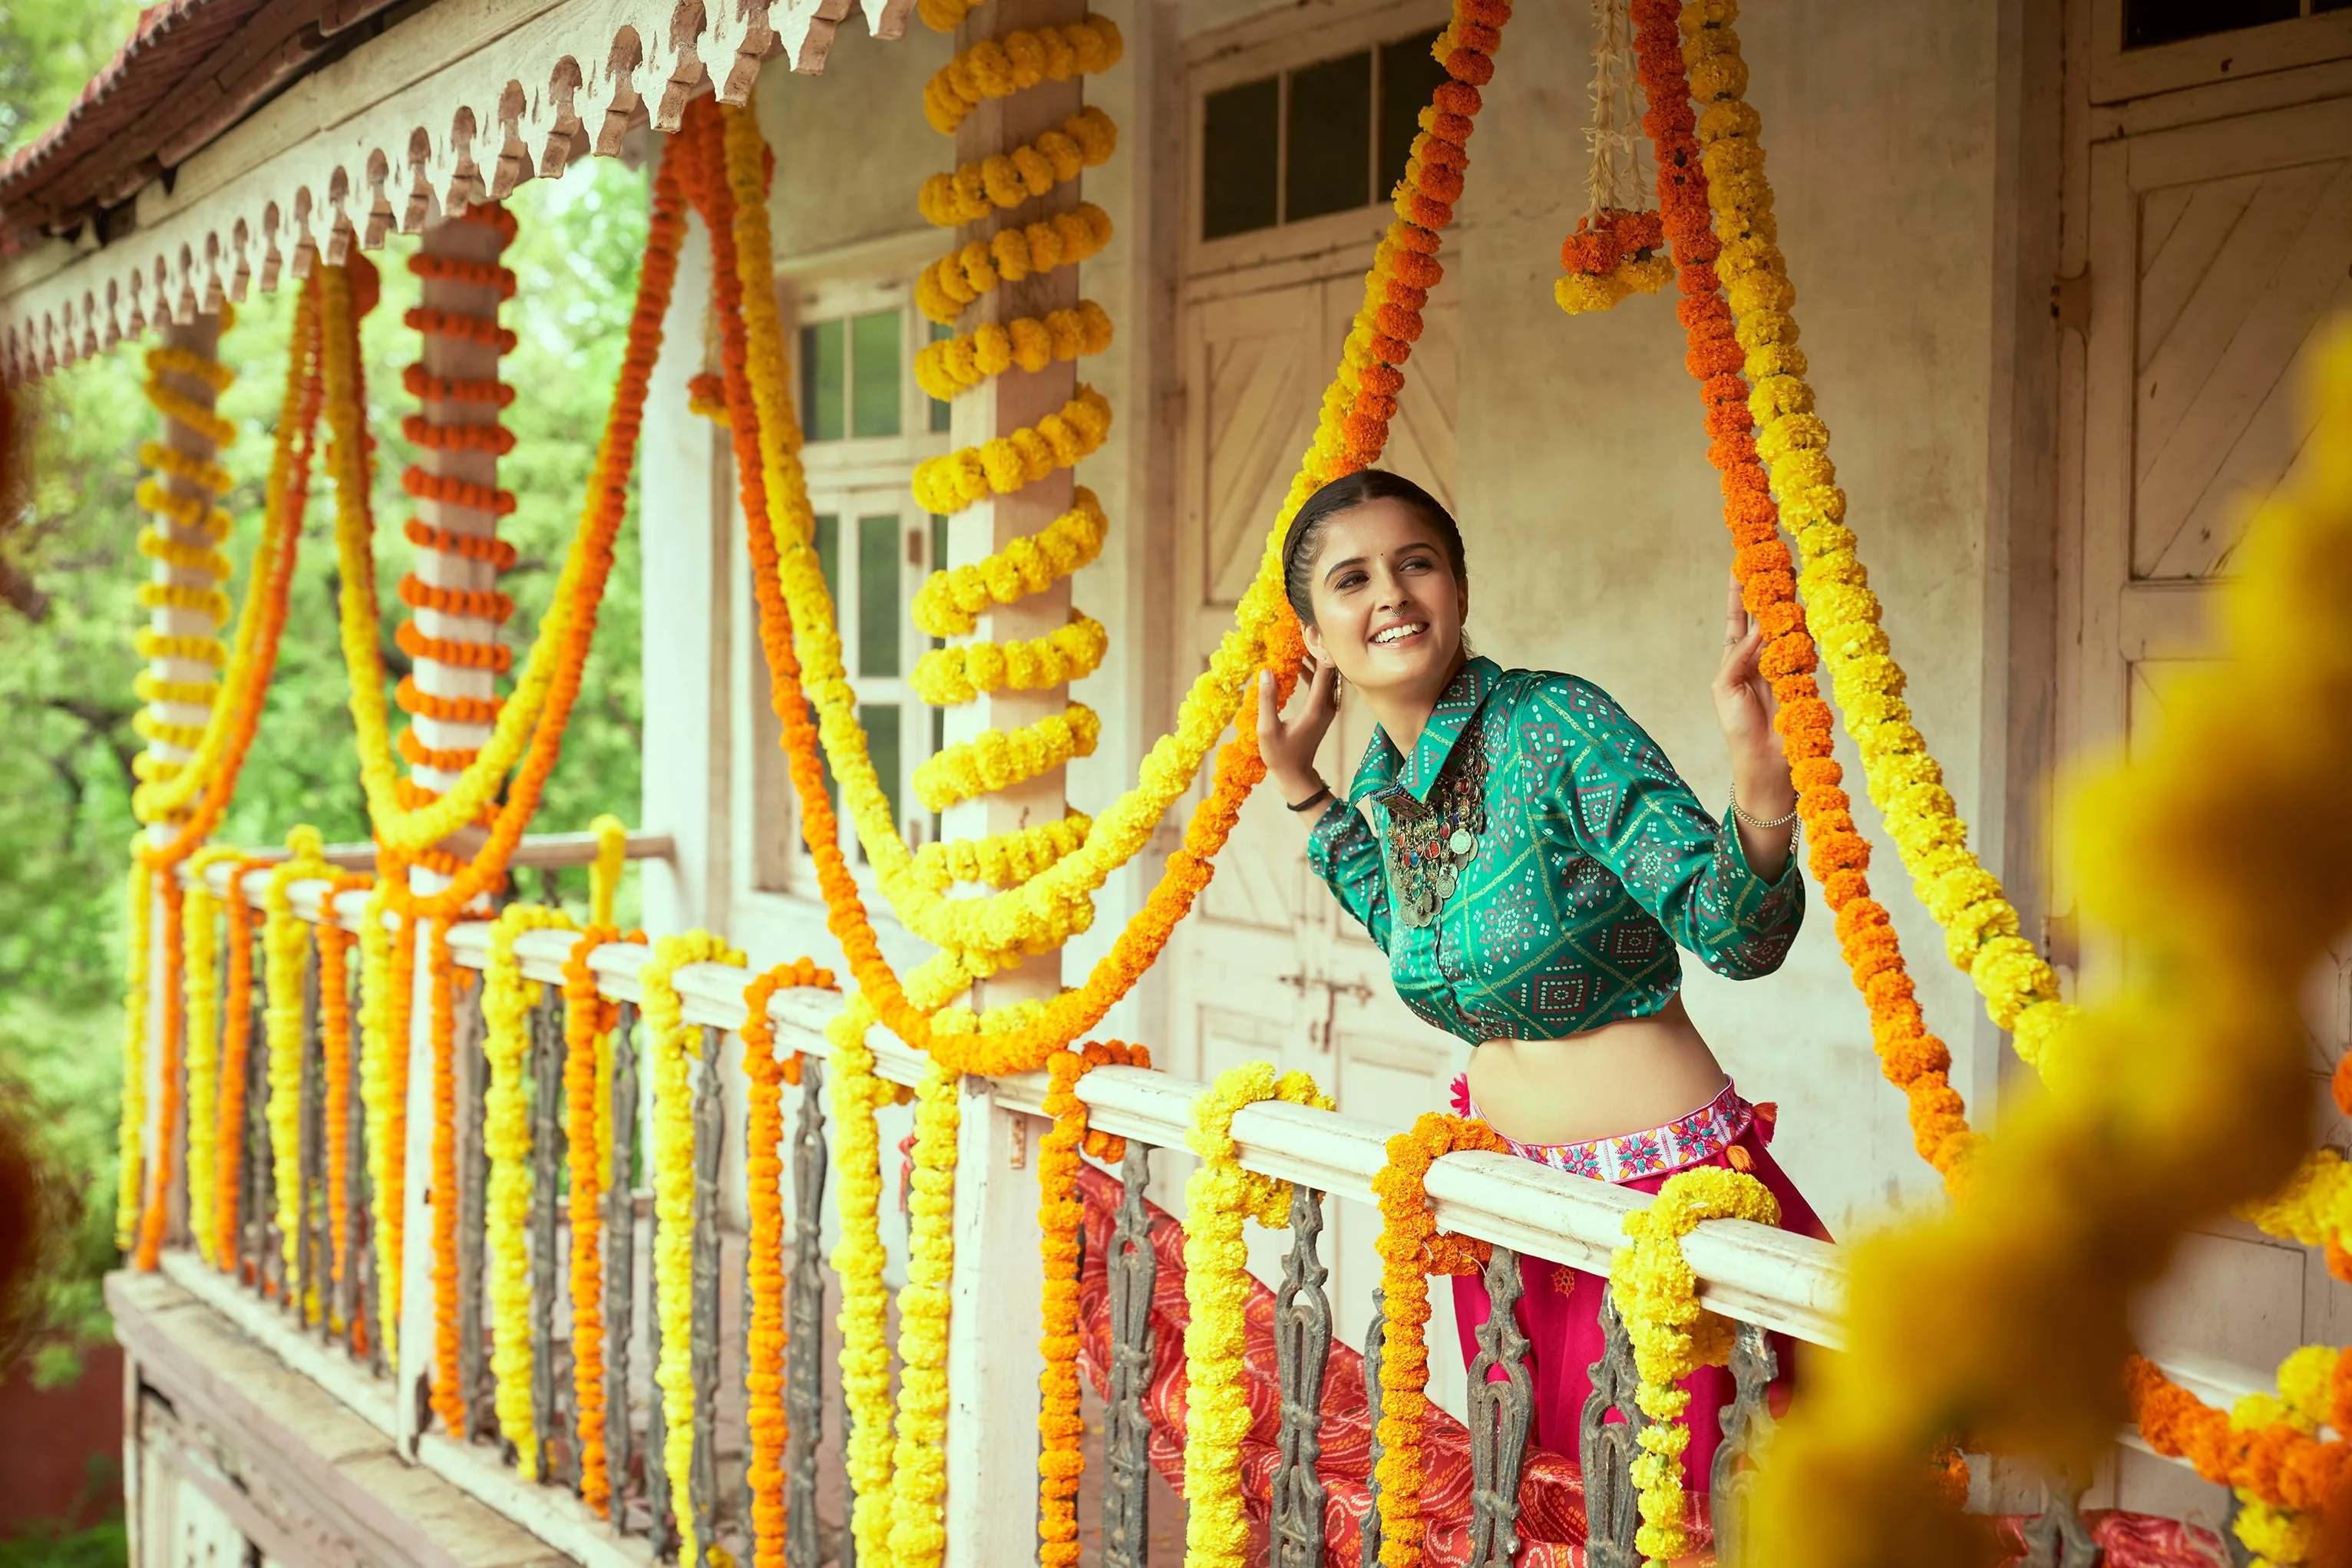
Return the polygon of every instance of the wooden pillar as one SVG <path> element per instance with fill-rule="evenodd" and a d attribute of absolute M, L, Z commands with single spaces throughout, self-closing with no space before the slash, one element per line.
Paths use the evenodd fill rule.
<path fill-rule="evenodd" d="M 1037 1525 L 1037 1454 L 1034 1440 L 1005 1441 L 1007 1424 L 1036 1409 L 1042 1372 L 1034 1275 L 1038 1192 L 1032 1150 L 1044 1123 L 998 1104 L 985 1079 L 965 1080 L 953 1212 L 956 1263 L 950 1294 L 946 1521 L 947 1568 L 968 1568 L 1029 1552 Z M 1076 390 L 1076 364 L 1056 361 L 1036 373 L 1013 367 L 953 400 L 952 440 L 959 448 L 1005 436 L 1060 410 Z M 950 563 L 973 561 L 1045 528 L 1071 507 L 1075 483 L 1070 470 L 1061 468 L 1010 495 L 982 501 L 951 518 L 947 534 Z M 1083 105 L 1082 78 L 1076 75 L 980 105 L 960 126 L 954 152 L 958 163 L 1007 152 L 1076 114 Z M 1059 767 L 1025 782 L 949 809 L 942 824 L 945 836 L 979 838 L 1057 819 L 1066 813 L 1066 769 Z M 1079 299 L 1078 267 L 1066 266 L 983 293 L 957 323 L 960 330 L 1074 307 Z M 1009 730 L 1065 711 L 1068 687 L 998 692 L 947 713 L 946 737 L 950 744 L 989 727 Z M 1085 0 L 997 0 L 967 19 L 955 38 L 958 49 L 1023 28 L 1077 22 L 1088 13 Z M 1044 592 L 992 612 L 983 629 L 996 642 L 1046 636 L 1068 623 L 1070 584 L 1063 578 Z M 1034 956 L 974 988 L 981 1007 L 1055 995 L 1063 978 L 1059 952 Z M 1081 196 L 1076 179 L 960 230 L 961 244 L 1075 208 Z"/>
<path fill-rule="evenodd" d="M 434 1206 L 457 1200 L 434 1187 L 436 1121 L 429 933 L 419 929 L 412 994 L 401 1294 L 394 1404 L 403 1451 L 414 1453 L 415 1437 L 431 1417 L 418 1385 L 430 1384 L 435 1357 Z M 429 480 L 454 481 L 474 489 L 466 500 L 429 492 L 415 499 L 415 517 L 451 548 L 416 547 L 413 576 L 429 590 L 490 591 L 497 587 L 500 565 L 494 552 L 459 541 L 496 541 L 499 517 L 496 507 L 470 503 L 496 493 L 499 459 L 494 446 L 418 444 L 416 466 Z M 417 251 L 423 308 L 495 323 L 504 291 L 494 281 L 505 230 L 490 222 L 452 217 L 425 230 Z M 489 737 L 490 723 L 417 710 L 410 718 L 415 738 L 450 768 L 411 760 L 409 779 L 419 789 L 437 795 L 454 782 L 462 763 Z M 495 341 L 430 330 L 422 333 L 419 360 L 433 392 L 449 380 L 496 383 L 501 356 Z M 423 697 L 487 704 L 498 695 L 494 671 L 416 655 L 411 678 Z M 411 612 L 415 629 L 427 638 L 482 644 L 499 641 L 498 621 L 421 604 Z M 503 405 L 493 398 L 425 396 L 418 406 L 426 426 L 496 427 Z M 469 855 L 482 841 L 481 830 L 468 825 L 444 843 L 453 852 Z M 420 867 L 409 873 L 415 892 L 428 894 L 446 885 L 446 878 Z"/>
<path fill-rule="evenodd" d="M 141 1144 L 146 1173 L 140 1188 L 151 1202 L 161 1147 L 166 1024 L 172 1015 L 163 981 L 169 956 L 162 898 L 150 891 L 145 1117 Z M 218 682 L 224 671 L 205 660 L 158 655 L 144 662 L 153 692 L 144 709 L 152 725 L 202 728 L 210 715 L 210 704 L 163 700 L 172 687 Z M 197 526 L 186 527 L 162 513 L 150 514 L 152 528 L 173 545 L 208 550 L 221 548 L 204 522 L 216 498 L 211 490 L 166 471 L 154 476 L 167 494 L 200 504 Z M 223 321 L 217 314 L 198 316 L 158 331 L 160 344 L 209 361 L 216 360 Z M 149 609 L 148 630 L 161 636 L 226 638 L 227 629 L 205 612 L 160 604 Z M 216 461 L 217 444 L 212 434 L 179 418 L 166 416 L 154 438 L 164 446 L 204 464 Z M 180 1176 L 163 1197 L 168 1206 L 167 1241 L 176 1244 L 187 1239 L 184 1169 L 185 1109 L 173 1128 L 172 1170 Z M 207 572 L 151 558 L 151 583 L 204 591 L 226 586 Z M 218 391 L 212 382 L 166 370 L 159 378 L 169 390 L 208 412 L 216 407 Z M 144 751 L 152 765 L 184 765 L 194 755 L 152 727 Z M 145 835 L 153 843 L 168 842 L 176 830 L 176 821 L 149 824 Z"/>
<path fill-rule="evenodd" d="M 1073 361 L 1055 361 L 1034 373 L 1013 367 L 954 399 L 951 440 L 960 448 L 1006 436 L 1059 411 L 1075 392 L 1077 378 Z M 1075 485 L 1070 470 L 1058 469 L 1011 495 L 982 500 L 950 519 L 947 551 L 951 565 L 980 559 L 1045 528 L 1070 507 Z M 1045 81 L 1009 98 L 985 100 L 964 120 L 956 137 L 955 158 L 961 163 L 1007 152 L 1076 114 L 1082 106 L 1082 78 L 1076 73 L 1063 82 Z M 1058 819 L 1066 811 L 1065 768 L 1057 768 L 1023 783 L 948 809 L 941 830 L 949 839 L 983 837 Z M 1072 307 L 1078 302 L 1078 267 L 1066 266 L 1003 285 L 979 298 L 957 324 L 960 331 Z M 950 745 L 989 727 L 1011 730 L 1064 712 L 1069 697 L 1066 685 L 1036 691 L 999 691 L 946 713 L 945 738 Z M 955 37 L 958 49 L 1023 28 L 1077 22 L 1087 15 L 1085 0 L 998 0 L 972 13 Z M 1063 578 L 1041 593 L 993 610 L 983 623 L 986 637 L 1002 643 L 1049 635 L 1068 623 L 1069 581 Z M 1056 994 L 1063 969 L 1058 953 L 1034 956 L 977 987 L 980 1007 Z M 1075 208 L 1080 198 L 1080 181 L 1071 180 L 1012 209 L 1001 209 L 957 232 L 959 245 Z"/>

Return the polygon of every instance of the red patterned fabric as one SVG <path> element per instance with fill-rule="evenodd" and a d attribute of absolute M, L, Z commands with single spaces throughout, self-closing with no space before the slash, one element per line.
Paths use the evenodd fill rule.
<path fill-rule="evenodd" d="M 1359 1561 L 1363 1519 L 1369 1504 L 1370 1421 L 1360 1353 L 1334 1341 L 1323 1386 L 1318 1473 L 1327 1490 L 1327 1563 L 1350 1565 Z M 1153 1298 L 1154 1364 L 1145 1402 L 1151 1463 L 1181 1496 L 1187 1385 L 1181 1345 L 1188 1321 L 1181 1228 L 1158 1206 L 1147 1205 L 1158 1268 Z M 1253 1280 L 1245 1316 L 1245 1383 L 1253 1427 L 1242 1448 L 1242 1487 L 1255 1556 L 1264 1552 L 1279 1429 L 1279 1392 L 1273 1333 L 1273 1292 Z M 1570 1457 L 1530 1446 L 1520 1487 L 1520 1568 L 1586 1568 L 1583 1494 L 1580 1470 Z M 1108 1267 L 1121 1188 L 1116 1178 L 1090 1165 L 1081 1165 L 1084 1251 L 1080 1278 L 1081 1367 L 1099 1394 L 1108 1398 L 1110 1355 Z M 1468 1433 L 1461 1424 L 1433 1406 L 1425 1421 L 1427 1563 L 1439 1568 L 1467 1562 L 1470 1483 Z M 2118 1511 L 2091 1511 L 2084 1516 L 2110 1568 L 2216 1568 L 2229 1560 L 2213 1533 L 2170 1520 Z M 1996 1521 L 2012 1564 L 2023 1558 L 2022 1519 L 2011 1516 Z M 1712 1561 L 1712 1545 L 1700 1500 L 1694 1498 L 1693 1546 Z"/>

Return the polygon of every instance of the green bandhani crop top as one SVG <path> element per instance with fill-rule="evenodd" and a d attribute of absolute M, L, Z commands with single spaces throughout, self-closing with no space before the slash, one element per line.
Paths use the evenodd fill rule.
<path fill-rule="evenodd" d="M 1803 883 L 1794 854 L 1778 880 L 1766 882 L 1749 867 L 1735 823 L 1706 812 L 1653 739 L 1601 689 L 1571 674 L 1517 670 L 1474 657 L 1454 679 L 1407 758 L 1377 729 L 1344 801 L 1328 807 L 1310 836 L 1309 863 L 1387 955 L 1399 995 L 1424 1020 L 1475 1044 L 1494 1039 L 1556 1039 L 1660 1010 L 1681 986 L 1679 943 L 1716 972 L 1739 980 L 1769 975 L 1783 962 L 1803 918 Z"/>

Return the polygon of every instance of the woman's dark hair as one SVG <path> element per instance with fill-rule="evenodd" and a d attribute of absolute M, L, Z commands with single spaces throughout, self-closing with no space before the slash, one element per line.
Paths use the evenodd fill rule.
<path fill-rule="evenodd" d="M 1436 534 L 1456 582 L 1467 583 L 1465 555 L 1460 528 L 1446 508 L 1424 489 L 1400 475 L 1380 469 L 1363 469 L 1326 483 L 1304 503 L 1291 523 L 1284 546 L 1284 578 L 1286 597 L 1303 624 L 1314 623 L 1311 598 L 1313 570 L 1326 527 L 1333 517 L 1374 500 L 1391 499 L 1404 503 Z"/>

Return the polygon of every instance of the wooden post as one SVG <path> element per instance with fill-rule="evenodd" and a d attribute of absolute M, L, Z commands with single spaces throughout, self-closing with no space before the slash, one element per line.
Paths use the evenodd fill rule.
<path fill-rule="evenodd" d="M 146 1170 L 140 1189 L 149 1202 L 161 1167 L 164 1031 L 172 1013 L 162 980 L 169 960 L 162 898 L 151 889 L 145 1070 L 146 1118 L 140 1143 Z M 216 359 L 222 323 L 219 315 L 201 315 L 159 330 L 160 343 L 207 361 Z M 185 1107 L 172 1134 L 173 1185 L 161 1197 L 168 1205 L 166 1239 L 174 1244 L 186 1239 L 185 1158 Z M 226 637 L 227 630 L 201 611 L 161 605 L 149 610 L 148 629 L 163 636 Z M 176 417 L 164 417 L 156 438 L 163 445 L 206 464 L 216 460 L 217 445 L 209 434 Z M 224 672 L 201 660 L 166 656 L 148 659 L 145 670 L 156 684 L 200 684 L 218 681 Z M 210 706 L 149 699 L 144 707 L 150 719 L 160 725 L 202 728 L 210 715 Z M 223 587 L 207 573 L 152 559 L 149 580 L 159 585 L 210 591 Z M 159 377 L 166 387 L 208 412 L 216 406 L 218 392 L 211 382 L 167 371 Z M 207 549 L 219 548 L 203 527 L 184 528 L 163 514 L 150 514 L 152 528 L 173 544 Z M 207 514 L 216 497 L 209 490 L 167 472 L 155 476 L 163 489 L 173 496 L 201 502 Z M 154 764 L 186 764 L 194 752 L 152 734 L 144 750 Z M 176 830 L 176 821 L 152 823 L 145 831 L 151 843 L 167 843 Z"/>
<path fill-rule="evenodd" d="M 394 1402 L 401 1449 L 410 1456 L 430 1414 L 419 1385 L 429 1389 L 435 1359 L 434 1206 L 457 1200 L 433 1186 L 436 1129 L 429 933 L 419 929 L 412 994 L 401 1296 Z M 496 343 L 428 330 L 421 336 L 420 363 L 430 378 L 496 382 L 500 355 Z M 425 587 L 462 591 L 494 591 L 500 574 L 497 559 L 478 550 L 418 546 L 413 573 Z M 501 229 L 488 223 L 449 218 L 425 230 L 417 256 L 495 267 L 504 246 Z M 486 703 L 497 696 L 495 672 L 417 655 L 411 678 L 424 697 Z M 495 322 L 503 294 L 494 283 L 427 272 L 421 286 L 424 308 Z M 415 465 L 425 476 L 496 492 L 498 460 L 495 450 L 419 444 Z M 497 510 L 426 495 L 415 498 L 415 516 L 423 524 L 456 539 L 496 539 Z M 415 737 L 441 761 L 457 762 L 488 739 L 491 725 L 418 711 L 410 718 Z M 484 643 L 499 641 L 498 622 L 420 604 L 412 613 L 415 629 L 428 638 Z M 421 416 L 430 427 L 496 426 L 502 405 L 494 400 L 421 398 Z M 415 784 L 437 794 L 456 780 L 456 770 L 414 761 L 409 775 Z M 421 868 L 410 872 L 411 886 L 421 894 L 446 886 L 445 878 Z M 468 826 L 445 846 L 467 854 L 481 842 L 480 830 Z"/>
<path fill-rule="evenodd" d="M 1036 1119 L 999 1105 L 984 1080 L 966 1079 L 954 1200 L 955 1260 L 950 1322 L 947 1521 L 947 1568 L 969 1568 L 1033 1552 L 1037 1520 L 1037 1446 L 1029 1416 L 1036 1411 L 1042 1366 L 1035 1286 L 1037 1188 L 1033 1161 Z M 952 440 L 959 448 L 1007 435 L 1060 410 L 1076 389 L 1076 365 L 1059 361 L 1034 373 L 1014 367 L 953 400 Z M 981 501 L 949 522 L 950 562 L 974 561 L 1045 527 L 1071 507 L 1075 481 L 1065 468 L 1011 495 Z M 955 152 L 959 162 L 1007 152 L 1079 112 L 1083 99 L 1079 76 L 982 103 L 960 126 Z M 946 836 L 978 838 L 1060 818 L 1066 811 L 1065 768 L 1057 768 L 1021 784 L 949 809 L 942 823 Z M 961 330 L 1076 306 L 1079 269 L 1066 266 L 984 293 L 957 323 Z M 1033 692 L 1000 691 L 947 714 L 946 738 L 951 744 L 992 727 L 1009 730 L 1065 711 L 1067 686 Z M 955 39 L 958 49 L 1020 28 L 1072 23 L 1087 16 L 1086 0 L 997 0 L 963 23 Z M 1066 578 L 1045 591 L 992 612 L 985 632 L 999 643 L 1046 635 L 1067 624 L 1071 593 Z M 982 1007 L 1055 995 L 1063 978 L 1059 953 L 1036 956 L 974 988 Z M 1075 208 L 1081 194 L 1076 180 L 960 230 L 960 244 Z"/>

